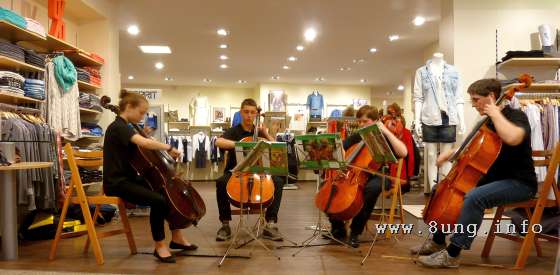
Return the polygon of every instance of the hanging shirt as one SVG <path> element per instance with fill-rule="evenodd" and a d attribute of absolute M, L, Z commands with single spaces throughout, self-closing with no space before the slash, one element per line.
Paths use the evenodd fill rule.
<path fill-rule="evenodd" d="M 534 104 L 528 104 L 525 109 L 525 113 L 527 116 L 531 129 L 531 146 L 533 151 L 539 151 L 544 150 L 544 145 L 543 140 L 541 120 L 541 116 L 539 107 Z M 538 182 L 543 182 L 546 175 L 546 167 L 535 167 L 535 170 L 537 177 Z M 535 158 L 536 160 L 541 159 L 545 159 L 541 157 Z"/>
<path fill-rule="evenodd" d="M 308 96 L 306 105 L 310 111 L 310 115 L 315 116 L 321 116 L 322 114 L 323 109 L 324 105 L 323 97 L 320 93 L 316 93 L 314 92 Z"/>

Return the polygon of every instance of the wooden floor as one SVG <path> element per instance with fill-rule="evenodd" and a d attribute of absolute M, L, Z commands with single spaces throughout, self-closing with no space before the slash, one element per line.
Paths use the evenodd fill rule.
<path fill-rule="evenodd" d="M 220 258 L 187 256 L 178 258 L 177 264 L 159 264 L 151 254 L 153 250 L 147 217 L 132 217 L 131 221 L 136 241 L 140 254 L 130 256 L 124 235 L 101 240 L 106 262 L 103 266 L 98 266 L 91 251 L 86 255 L 82 253 L 85 237 L 62 240 L 56 260 L 51 262 L 47 260 L 50 241 L 21 243 L 20 248 L 20 260 L 11 262 L 0 262 L 0 269 L 48 271 L 117 273 L 156 274 L 216 274 L 220 273 L 243 274 L 343 274 L 370 274 L 380 272 L 392 274 L 441 274 L 451 272 L 459 272 L 463 274 L 512 274 L 510 269 L 472 266 L 481 263 L 512 267 L 519 245 L 507 240 L 497 239 L 489 259 L 479 258 L 484 237 L 478 237 L 470 251 L 463 251 L 461 260 L 463 264 L 459 271 L 426 269 L 417 265 L 410 260 L 402 259 L 397 257 L 409 257 L 408 249 L 422 241 L 420 236 L 400 236 L 396 239 L 378 241 L 365 265 L 359 265 L 362 257 L 367 251 L 370 243 L 365 243 L 358 249 L 352 250 L 339 246 L 333 245 L 307 248 L 295 257 L 291 256 L 298 249 L 290 248 L 282 248 L 274 250 L 282 259 L 277 259 L 266 252 L 261 247 L 255 246 L 251 259 L 227 259 L 222 267 L 216 266 Z M 285 190 L 280 212 L 279 227 L 281 231 L 287 238 L 300 243 L 313 233 L 304 227 L 314 224 L 317 211 L 313 205 L 314 182 L 300 183 L 300 190 Z M 223 254 L 228 244 L 214 242 L 215 234 L 219 226 L 214 183 L 201 183 L 194 184 L 206 200 L 207 214 L 201 222 L 198 229 L 190 228 L 185 231 L 186 236 L 200 247 L 196 254 Z M 533 250 L 525 270 L 515 274 L 552 274 L 558 249 L 556 243 L 546 243 L 542 246 L 545 257 L 537 258 Z M 423 204 L 423 195 L 419 193 L 409 193 L 404 196 L 406 204 Z M 233 252 L 237 255 L 248 255 L 250 248 L 244 248 Z M 365 240 L 370 239 L 370 235 L 366 233 L 361 236 Z M 317 243 L 325 241 L 320 238 Z"/>

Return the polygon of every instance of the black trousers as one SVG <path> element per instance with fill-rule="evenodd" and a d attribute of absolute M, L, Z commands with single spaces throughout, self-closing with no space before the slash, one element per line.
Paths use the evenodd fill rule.
<path fill-rule="evenodd" d="M 378 198 L 382 191 L 381 185 L 382 181 L 381 177 L 376 176 L 372 176 L 365 185 L 363 190 L 364 194 L 364 203 L 362 208 L 358 214 L 352 219 L 351 227 L 351 234 L 356 235 L 360 235 L 363 231 L 376 204 Z M 336 220 L 330 218 L 331 225 L 332 231 L 340 230 L 344 230 L 344 221 Z M 387 180 L 385 182 L 385 190 L 389 190 L 391 186 L 391 181 Z"/>
<path fill-rule="evenodd" d="M 117 196 L 130 203 L 143 206 L 150 206 L 150 222 L 152 237 L 154 241 L 160 241 L 165 240 L 164 221 L 169 211 L 169 206 L 164 197 L 161 193 L 152 190 L 146 181 L 139 177 L 139 178 L 122 181 L 120 183 L 106 187 L 105 191 L 108 196 Z M 170 230 L 181 229 L 179 228 L 175 228 L 169 223 Z"/>
<path fill-rule="evenodd" d="M 226 173 L 216 180 L 216 194 L 219 213 L 219 217 L 220 221 L 228 221 L 232 220 L 230 203 L 226 188 L 228 180 L 233 175 L 227 171 Z M 272 179 L 274 183 L 275 187 L 274 196 L 274 201 L 267 207 L 265 217 L 267 221 L 272 222 L 277 222 L 278 218 L 278 214 L 282 197 L 284 182 L 285 184 L 285 177 L 273 176 Z"/>

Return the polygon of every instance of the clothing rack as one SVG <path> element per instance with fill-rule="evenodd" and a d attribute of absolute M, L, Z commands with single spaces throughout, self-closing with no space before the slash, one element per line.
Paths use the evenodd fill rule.
<path fill-rule="evenodd" d="M 17 112 L 33 114 L 39 113 L 42 111 L 39 109 L 37 109 L 25 107 L 14 105 L 2 103 L 0 103 L 0 110 L 9 111 L 13 111 Z"/>

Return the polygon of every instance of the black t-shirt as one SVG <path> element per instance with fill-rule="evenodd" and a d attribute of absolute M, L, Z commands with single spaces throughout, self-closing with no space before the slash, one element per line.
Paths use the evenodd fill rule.
<path fill-rule="evenodd" d="M 123 118 L 117 116 L 114 122 L 109 125 L 106 131 L 104 141 L 104 146 L 103 171 L 104 175 L 103 180 L 103 184 L 107 186 L 113 185 L 127 179 L 133 179 L 137 175 L 128 161 L 134 151 L 137 150 L 137 145 L 131 142 L 131 138 L 136 133 Z"/>
<path fill-rule="evenodd" d="M 502 111 L 505 118 L 517 126 L 524 129 L 525 135 L 522 142 L 516 146 L 511 146 L 503 143 L 501 150 L 496 160 L 490 168 L 487 174 L 478 182 L 478 187 L 494 181 L 506 179 L 515 179 L 537 190 L 537 179 L 532 156 L 531 139 L 531 128 L 527 117 L 523 111 L 506 106 Z M 490 120 L 487 124 L 491 130 L 496 131 L 493 122 Z"/>
<path fill-rule="evenodd" d="M 254 130 L 249 132 L 249 131 L 244 130 L 241 124 L 236 126 L 228 129 L 224 133 L 222 137 L 229 140 L 235 141 L 239 141 L 245 137 L 249 137 L 254 135 Z M 228 153 L 227 161 L 226 165 L 224 169 L 224 173 L 229 173 L 237 164 L 235 153 L 235 149 L 230 149 L 225 151 L 229 152 Z M 259 137 L 264 137 L 263 133 L 259 133 Z"/>

